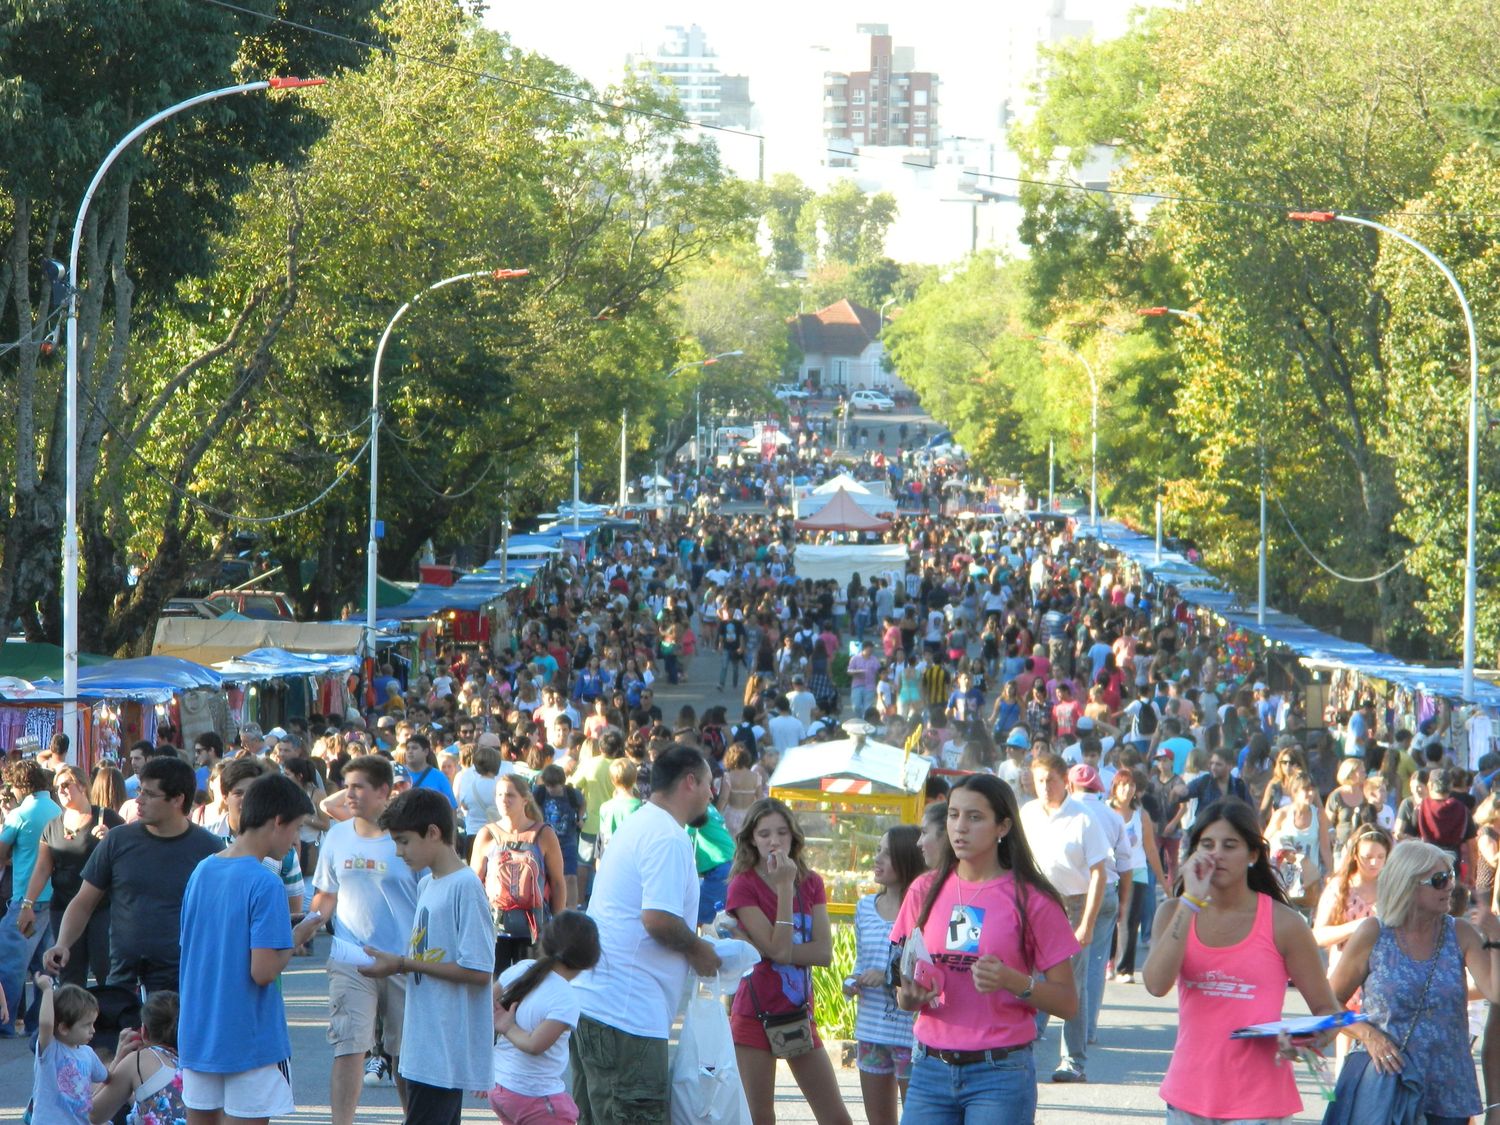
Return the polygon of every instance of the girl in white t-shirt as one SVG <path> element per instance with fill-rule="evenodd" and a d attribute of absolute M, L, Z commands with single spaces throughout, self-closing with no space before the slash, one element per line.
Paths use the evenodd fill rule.
<path fill-rule="evenodd" d="M 576 1123 L 580 1113 L 563 1080 L 568 1064 L 568 1040 L 580 1017 L 580 1005 L 570 983 L 578 974 L 597 965 L 601 951 L 596 923 L 580 911 L 570 910 L 554 915 L 541 934 L 541 959 L 520 961 L 502 973 L 494 988 L 495 1046 L 495 1085 L 487 1094 L 492 1109 L 505 1125 L 551 1120 Z"/>

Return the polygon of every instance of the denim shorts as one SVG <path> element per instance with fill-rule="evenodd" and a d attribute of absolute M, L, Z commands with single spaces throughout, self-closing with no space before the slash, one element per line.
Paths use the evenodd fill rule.
<path fill-rule="evenodd" d="M 1030 1045 L 1017 1048 L 1003 1059 L 951 1066 L 928 1054 L 919 1043 L 913 1050 L 911 1076 L 901 1120 L 902 1125 L 977 1125 L 982 1120 L 1003 1120 L 1009 1125 L 1031 1125 L 1035 1119 L 1037 1093 L 1034 1057 Z"/>

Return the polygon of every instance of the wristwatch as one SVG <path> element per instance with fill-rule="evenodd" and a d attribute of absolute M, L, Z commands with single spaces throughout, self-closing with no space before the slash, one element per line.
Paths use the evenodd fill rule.
<path fill-rule="evenodd" d="M 19 906 L 23 908 L 35 908 L 35 901 L 24 898 L 19 901 Z"/>
<path fill-rule="evenodd" d="M 1028 979 L 1027 984 L 1024 990 L 1014 994 L 1018 1000 L 1026 1000 L 1030 998 L 1033 992 L 1036 982 L 1035 976 L 1028 975 Z"/>
<path fill-rule="evenodd" d="M 1484 939 L 1482 943 L 1482 949 L 1489 950 L 1500 949 L 1500 940 L 1494 939 Z"/>

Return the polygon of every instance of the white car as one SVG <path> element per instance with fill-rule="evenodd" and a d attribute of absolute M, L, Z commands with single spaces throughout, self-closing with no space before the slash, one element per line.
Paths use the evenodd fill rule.
<path fill-rule="evenodd" d="M 854 409 L 864 409 L 882 412 L 894 411 L 895 403 L 890 397 L 880 392 L 869 390 L 858 390 L 853 393 L 849 400 L 850 407 Z"/>
<path fill-rule="evenodd" d="M 784 401 L 796 399 L 806 399 L 810 397 L 809 393 L 797 384 L 787 384 L 778 384 L 773 391 L 775 397 Z"/>

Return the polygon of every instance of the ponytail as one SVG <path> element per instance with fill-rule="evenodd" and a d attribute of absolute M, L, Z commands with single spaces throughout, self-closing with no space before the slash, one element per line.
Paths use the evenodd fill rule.
<path fill-rule="evenodd" d="M 540 946 L 542 955 L 502 992 L 499 1003 L 509 1010 L 518 1005 L 558 966 L 580 971 L 592 969 L 600 958 L 600 945 L 596 923 L 588 915 L 576 910 L 567 910 L 556 915 L 548 922 L 541 935 Z"/>

